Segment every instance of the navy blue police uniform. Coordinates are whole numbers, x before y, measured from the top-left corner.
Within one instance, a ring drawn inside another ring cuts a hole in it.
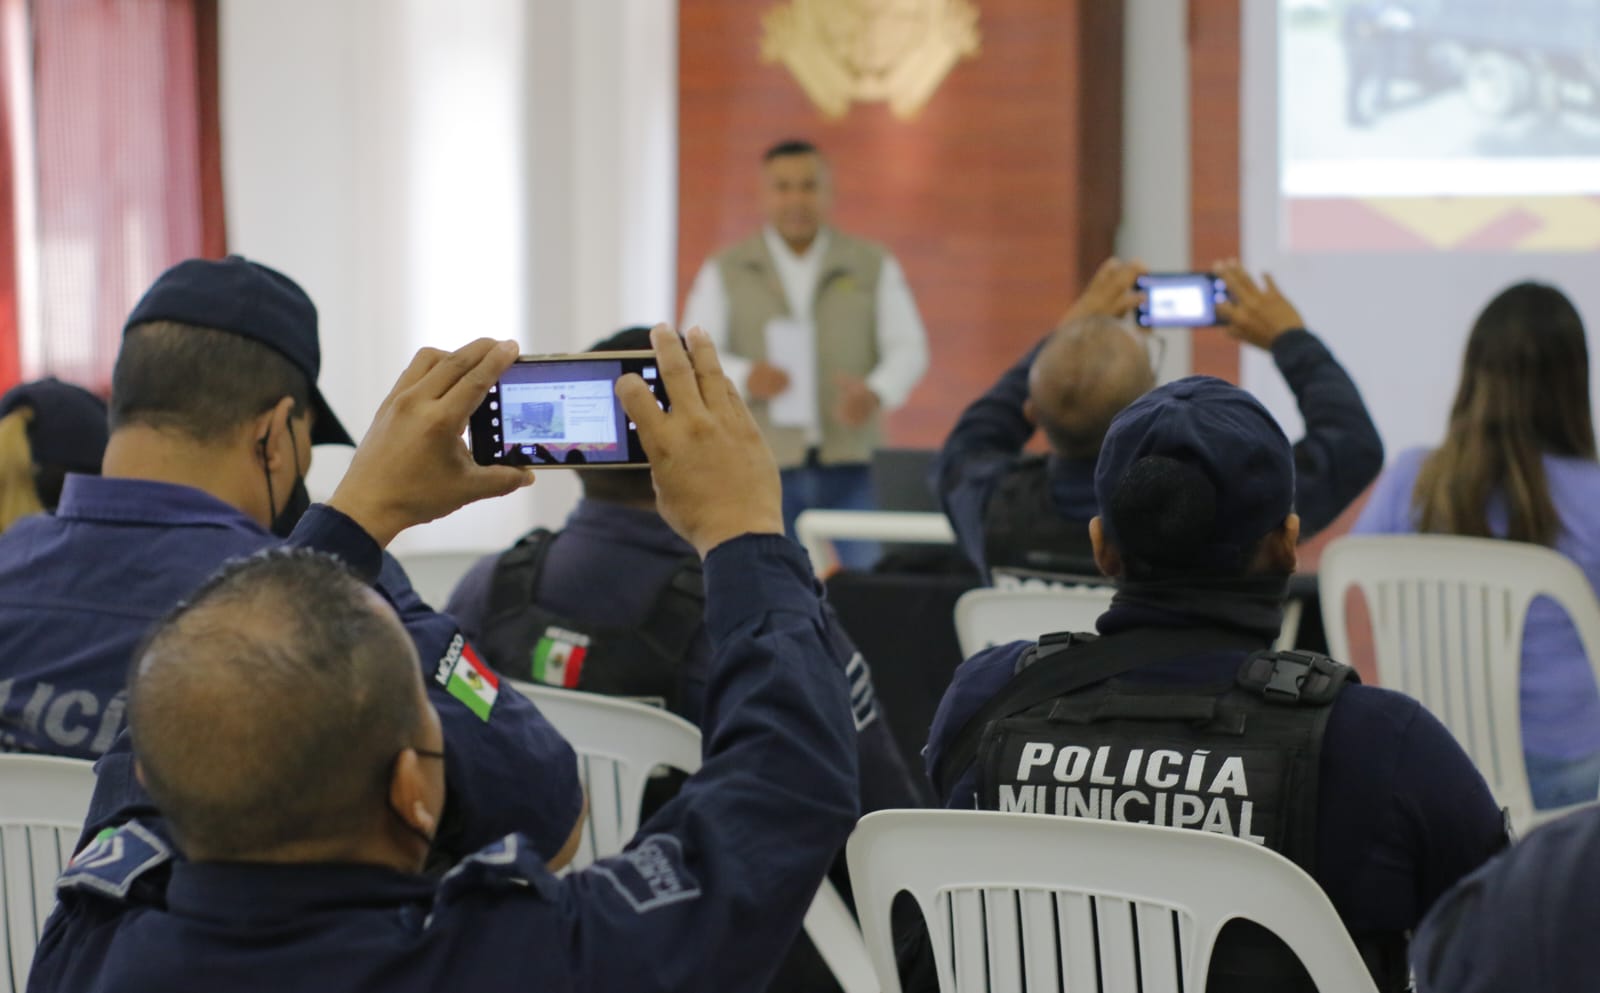
[[[525,836],[511,834],[468,857],[441,880],[359,865],[194,864],[175,858],[163,828],[120,783],[101,780],[97,804],[136,815],[77,854],[58,884],[59,907],[45,928],[28,988],[34,993],[324,990],[476,991],[760,990],[798,931],[815,887],[856,820],[856,755],[849,684],[827,641],[827,626],[808,563],[793,543],[776,536],[744,536],[715,549],[706,561],[707,625],[717,652],[706,682],[706,760],[702,771],[643,827],[624,853],[557,879]]]
[[[101,774],[133,779],[126,743],[116,744],[123,721],[127,667],[138,641],[153,624],[228,560],[278,544],[280,539],[237,508],[199,489],[151,480],[68,475],[56,513],[25,519],[0,536],[0,749],[102,759]],[[342,515],[323,507],[300,522],[295,538],[368,568],[412,635],[451,746],[446,762],[455,791],[476,796],[481,822],[464,822],[447,810],[438,849],[442,858],[465,854],[511,831],[525,831],[547,857],[562,850],[583,808],[574,752],[530,703],[511,692],[470,702],[449,692],[450,675],[475,657],[452,620],[429,609],[417,596],[399,565]],[[162,322],[237,335],[273,350],[302,373],[309,385],[310,444],[354,444],[316,386],[320,363],[316,306],[291,279],[257,263],[232,255],[221,261],[186,260],[164,272],[130,312],[124,333]]]
[[[654,511],[586,497],[576,506],[559,533],[526,538],[548,544],[538,550],[538,567],[508,581],[501,563],[526,547],[483,557],[460,581],[445,607],[493,666],[516,679],[650,699],[698,725],[703,722],[706,676],[713,649],[703,618],[704,605],[699,563],[693,549]],[[923,805],[920,791],[880,711],[868,664],[824,603],[831,646],[851,679],[853,707],[858,733],[862,809],[866,812]],[[552,649],[566,650],[570,659],[574,639],[587,651],[559,667],[547,664]],[[623,635],[627,658],[619,658],[613,641]]]
[[[1098,513],[1094,487],[1095,459],[1024,454],[1024,449],[1037,428],[1022,412],[1029,396],[1028,373],[1047,336],[1001,376],[994,386],[965,410],[939,452],[930,477],[963,551],[986,577],[995,569],[1018,573],[1097,575],[1087,537],[1087,522]],[[1323,343],[1309,331],[1298,329],[1283,333],[1269,349],[1304,418],[1306,434],[1293,448],[1297,480],[1295,498],[1307,538],[1328,525],[1359,496],[1383,468],[1383,444],[1355,384]]]
[[[70,475],[56,515],[37,515],[0,537],[0,634],[6,677],[0,684],[0,717],[6,748],[101,759],[100,775],[132,779],[132,763],[123,729],[127,667],[138,642],[151,626],[226,561],[281,543],[237,509],[196,489],[151,481]],[[583,809],[574,751],[525,698],[510,691],[498,693],[487,708],[475,709],[448,690],[448,676],[469,649],[453,620],[428,608],[407,582],[403,570],[355,524],[333,509],[317,504],[303,517],[289,541],[334,554],[377,580],[377,589],[395,607],[413,640],[449,744],[446,761],[453,799],[475,798],[449,807],[477,810],[480,823],[461,823],[452,812],[442,829],[440,855],[465,854],[512,831],[525,832],[548,858],[561,851]],[[97,831],[111,814],[96,809],[88,827]]]
[[[1575,812],[1539,829],[1461,883],[1438,902],[1418,930],[1410,952],[1418,993],[1589,993],[1600,986],[1600,950],[1593,938],[1600,930],[1600,903],[1594,896],[1600,889],[1600,809]]]
[[[947,808],[1009,810],[1158,824],[1224,833],[1271,847],[1301,864],[1325,889],[1384,990],[1404,988],[1406,935],[1442,893],[1505,845],[1504,820],[1482,777],[1444,727],[1413,699],[1396,693],[1349,683],[1349,669],[1301,652],[1283,660],[1263,659],[1280,628],[1285,579],[1268,575],[1244,575],[1248,551],[1283,524],[1296,493],[1289,444],[1266,410],[1241,390],[1198,376],[1152,391],[1117,416],[1101,450],[1094,481],[1107,541],[1127,562],[1150,553],[1147,535],[1117,540],[1117,509],[1136,470],[1145,487],[1125,499],[1148,500],[1159,480],[1209,480],[1214,505],[1183,491],[1213,522],[1187,562],[1195,578],[1125,579],[1098,625],[1099,641],[1063,646],[1054,638],[987,649],[959,667],[933,719],[924,759]],[[1212,977],[1217,989],[1294,988],[1298,965],[1261,959],[1262,936],[1237,928],[1219,944]],[[1044,684],[1041,699],[1017,698],[1018,685]]]

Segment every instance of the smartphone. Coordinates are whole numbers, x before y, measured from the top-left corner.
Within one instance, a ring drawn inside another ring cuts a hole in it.
[[[1208,272],[1149,274],[1139,277],[1135,286],[1146,295],[1136,314],[1137,323],[1143,327],[1209,327],[1218,323],[1215,305],[1227,299],[1226,287],[1221,279]]]
[[[617,379],[626,373],[637,373],[652,390],[661,409],[670,409],[667,394],[651,350],[520,357],[499,379],[469,419],[469,444],[477,464],[597,469],[647,466],[648,460],[636,432],[614,391]]]

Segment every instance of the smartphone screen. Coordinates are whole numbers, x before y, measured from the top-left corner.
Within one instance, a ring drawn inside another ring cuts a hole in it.
[[[1220,279],[1209,273],[1148,274],[1139,278],[1135,286],[1147,295],[1137,311],[1137,322],[1143,327],[1207,327],[1217,324],[1216,304],[1227,299],[1225,286]]]
[[[469,445],[478,464],[578,468],[617,468],[649,464],[636,431],[615,395],[614,382],[625,373],[638,373],[656,396],[658,405],[667,410],[667,395],[651,351],[636,351],[557,356],[524,356],[505,372],[469,420]]]

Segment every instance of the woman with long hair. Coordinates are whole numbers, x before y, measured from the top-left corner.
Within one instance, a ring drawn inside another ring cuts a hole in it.
[[[1357,533],[1436,533],[1497,538],[1550,546],[1577,563],[1595,587],[1600,590],[1600,473],[1590,399],[1590,365],[1583,322],[1571,302],[1555,287],[1525,281],[1501,292],[1481,312],[1469,336],[1445,441],[1437,448],[1406,451],[1384,472],[1354,529]],[[1542,809],[1592,800],[1600,793],[1600,693],[1574,628],[1561,608],[1543,597],[1533,603],[1525,625],[1520,686],[1523,745],[1534,804]]]

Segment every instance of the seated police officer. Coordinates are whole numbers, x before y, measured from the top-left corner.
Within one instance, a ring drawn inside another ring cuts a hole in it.
[[[131,312],[113,372],[110,435],[102,476],[68,475],[56,514],[28,517],[0,536],[0,748],[93,759],[108,751],[101,775],[132,776],[126,745],[112,747],[123,724],[128,658],[148,628],[227,559],[275,545],[296,526],[309,503],[304,482],[314,444],[351,442],[315,385],[320,361],[315,307],[296,283],[264,266],[233,256],[221,261],[186,260],[161,275]],[[453,746],[449,761],[453,792],[478,791],[494,803],[456,804],[440,838],[440,855],[463,854],[511,831],[526,832],[553,859],[573,840],[584,802],[572,750],[527,701],[512,693],[472,705],[441,690],[436,703]],[[420,656],[448,672],[472,657],[453,621],[423,605],[396,562],[384,556],[379,589],[398,609]],[[492,350],[487,340],[443,363],[433,375],[465,374]],[[346,538],[335,528],[326,549],[349,557]],[[477,821],[458,821],[455,810],[473,810]]]
[[[1411,957],[1418,993],[1588,993],[1600,987],[1600,950],[1593,937],[1600,932],[1600,902],[1594,898],[1600,883],[1600,810],[1590,808],[1567,815],[1539,829],[1456,886],[1435,904],[1412,941]]]
[[[777,468],[735,386],[722,374],[708,337],[691,331],[688,352],[663,328],[654,343],[674,409],[659,412],[642,380],[625,376],[618,390],[651,458],[663,515],[704,559],[708,625],[717,651],[707,679],[707,753],[703,770],[643,828],[625,853],[558,880],[522,835],[511,835],[475,853],[439,881],[418,875],[444,805],[453,745],[422,686],[432,672],[387,604],[326,557],[281,551],[230,567],[161,624],[136,658],[129,718],[141,775],[161,812],[142,811],[77,854],[59,882],[59,904],[37,948],[31,991],[357,990],[361,991],[760,990],[798,930],[822,872],[856,821],[855,747],[849,683],[831,648],[807,558],[784,537]],[[456,435],[437,429],[423,440],[467,465],[437,465],[431,488],[476,471]],[[343,484],[334,499],[358,523],[372,519]],[[169,838],[187,850],[189,860],[173,860]]]
[[[965,410],[943,446],[932,472],[932,482],[963,550],[984,575],[1096,575],[1086,524],[1097,512],[1093,481],[1096,456],[1108,425],[1120,410],[1156,384],[1144,332],[1123,321],[1140,302],[1136,284],[1144,266],[1114,258],[1104,263],[1058,327],[1002,376],[994,386]],[[1307,434],[1294,447],[1298,502],[1307,538],[1332,522],[1374,479],[1383,466],[1382,443],[1354,383],[1320,340],[1305,329],[1302,318],[1269,276],[1263,289],[1235,261],[1217,265],[1231,300],[1217,306],[1230,336],[1270,352],[1299,404]],[[1022,453],[1038,427],[1051,444],[1048,456]]]
[[[1018,643],[980,653],[958,669],[931,726],[926,760],[944,805],[1128,821],[1219,832],[1269,846],[1307,870],[1326,890],[1384,991],[1406,986],[1405,937],[1438,896],[1504,845],[1503,821],[1484,781],[1443,726],[1408,696],[1356,685],[1351,670],[1318,655],[1266,652],[1279,629],[1287,580],[1296,563],[1294,452],[1272,416],[1249,393],[1215,379],[1194,376],[1154,390],[1124,409],[1109,426],[1095,471],[1094,488],[1101,511],[1090,523],[1096,562],[1119,583],[1112,607],[1098,621],[1099,636],[1048,636],[1035,646]],[[1310,988],[1299,965],[1259,929],[1230,924],[1213,964],[1211,991]]]
[[[83,388],[51,377],[14,386],[0,397],[0,532],[24,516],[56,509],[67,472],[98,474],[107,440],[107,408],[104,401]]]
[[[445,607],[491,666],[517,680],[636,698],[659,705],[698,725],[702,722],[707,669],[713,654],[706,626],[702,566],[693,549],[662,519],[648,470],[595,470],[578,472],[585,494],[558,534],[540,528],[524,536],[508,551],[483,557],[461,580]],[[837,623],[829,626],[836,654],[851,678],[860,748],[862,810],[919,806],[918,789],[877,707],[869,667]],[[596,344],[590,351],[628,351],[650,348],[649,328],[629,328]]]

